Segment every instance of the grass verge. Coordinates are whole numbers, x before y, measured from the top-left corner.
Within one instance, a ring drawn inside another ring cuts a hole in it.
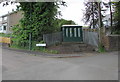
[[[32,48],[32,51],[39,51],[45,53],[54,54],[58,54],[59,52],[55,50],[49,50],[43,47],[40,47],[36,49],[34,48]],[[21,47],[16,45],[12,45],[9,47],[17,49],[29,50],[29,48],[27,47]]]

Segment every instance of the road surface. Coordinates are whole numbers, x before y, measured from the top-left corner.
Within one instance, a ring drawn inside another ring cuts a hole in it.
[[[19,51],[10,50],[6,49],[2,49],[2,79],[5,80],[118,80],[118,53],[116,52],[106,53],[97,55],[81,57],[65,58],[52,58],[40,56],[34,56],[34,54],[27,53]]]

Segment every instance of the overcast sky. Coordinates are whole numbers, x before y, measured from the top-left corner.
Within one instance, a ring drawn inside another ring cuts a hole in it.
[[[83,25],[83,22],[81,21],[83,16],[83,11],[81,11],[85,9],[84,8],[83,1],[85,0],[63,0],[67,3],[67,7],[61,7],[61,9],[60,9],[62,14],[62,18],[69,20],[72,20],[76,22],[77,24],[82,25]],[[1,4],[0,6],[0,16],[1,16],[8,13],[8,11],[10,12],[13,10],[11,9],[16,9],[16,5],[9,5],[5,7],[4,8]]]

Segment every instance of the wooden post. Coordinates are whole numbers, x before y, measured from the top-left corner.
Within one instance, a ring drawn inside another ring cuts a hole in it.
[[[31,49],[32,45],[31,47],[32,43],[31,38],[31,32],[29,35],[29,50],[31,50]]]

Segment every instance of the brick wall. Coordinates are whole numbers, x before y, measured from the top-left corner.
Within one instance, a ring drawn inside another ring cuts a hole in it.
[[[106,36],[104,35],[102,39],[102,42],[106,50],[111,51],[116,51],[120,50],[120,35],[112,35]]]

